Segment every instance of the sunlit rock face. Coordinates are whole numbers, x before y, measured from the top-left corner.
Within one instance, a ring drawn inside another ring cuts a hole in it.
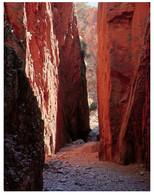
[[[35,96],[37,97],[38,104],[44,121],[44,133],[45,151],[46,155],[52,155],[67,142],[81,138],[85,140],[89,131],[89,112],[88,108],[86,87],[85,70],[85,66],[82,53],[80,47],[80,45],[76,23],[76,17],[74,16],[73,3],[5,3],[5,17],[6,21],[10,26],[12,33],[10,37],[6,37],[7,44],[14,48],[17,53],[23,60],[26,74],[29,80]]]
[[[100,142],[101,142],[99,154],[100,159],[112,161],[122,164],[127,164],[135,162],[144,163],[149,167],[150,155],[149,149],[150,135],[150,75],[150,15],[149,17],[150,7],[149,3],[99,3],[98,12],[98,53],[97,58],[98,62],[97,73],[97,83],[99,116],[100,136]]]

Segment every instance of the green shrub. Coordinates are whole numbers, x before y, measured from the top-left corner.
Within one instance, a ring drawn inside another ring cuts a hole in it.
[[[89,107],[89,111],[92,111],[97,109],[97,102],[93,102]]]
[[[87,44],[86,44],[81,36],[79,36],[80,42],[81,50],[83,54],[83,56],[86,56],[86,52]]]

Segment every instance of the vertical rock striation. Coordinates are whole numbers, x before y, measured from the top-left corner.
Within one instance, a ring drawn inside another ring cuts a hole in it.
[[[44,160],[44,146],[46,155],[53,154],[67,142],[81,138],[85,140],[89,131],[89,113],[87,99],[85,72],[85,66],[81,50],[76,23],[76,19],[74,16],[73,3],[4,3],[4,9],[5,20],[4,24],[5,36],[5,42],[11,47],[5,46],[5,104],[5,183],[5,190],[41,190],[43,182],[42,176],[42,172]],[[23,65],[20,64],[23,60]]]
[[[89,111],[87,99],[86,82],[86,78],[85,74],[86,71],[84,61],[81,50],[80,45],[76,18],[74,15],[73,3],[52,3],[53,23],[53,31],[56,36],[58,42],[59,54],[58,79],[59,83],[58,94],[57,122],[56,141],[56,151],[65,144],[63,143],[69,142],[71,139],[72,141],[81,138],[85,141],[89,132]]]
[[[99,153],[100,159],[113,161],[118,163],[127,164],[135,162],[144,163],[149,167],[150,157],[150,87],[150,15],[149,17],[150,8],[149,3],[100,3],[98,10],[98,50],[97,87],[98,93],[99,113],[100,135],[101,144]]]
[[[24,47],[22,52],[18,55],[24,60],[25,71],[38,102],[39,107],[41,111],[44,122],[44,138],[46,155],[51,155],[66,143],[79,138],[85,139],[89,131],[89,115],[87,99],[85,72],[85,67],[83,57],[80,48],[80,46],[76,24],[76,19],[74,16],[73,3],[5,3],[5,13],[7,20],[13,31],[12,38],[5,41],[18,52],[19,48],[13,47],[16,42],[21,42]]]
[[[44,131],[45,151],[48,156],[55,152],[55,143],[57,120],[57,98],[59,83],[58,79],[58,75],[59,55],[58,42],[53,32],[53,24],[52,20],[53,16],[51,8],[51,4],[47,3],[26,3],[23,9],[24,13],[24,19],[23,19],[26,32],[25,31],[26,41],[26,66],[25,68],[26,74],[29,79],[35,95],[37,98],[40,109],[42,114],[42,118],[44,121]]]

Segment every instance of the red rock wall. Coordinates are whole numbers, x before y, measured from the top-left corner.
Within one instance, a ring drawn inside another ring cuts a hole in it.
[[[59,55],[58,44],[56,37],[53,32],[53,24],[52,20],[53,16],[51,8],[51,4],[45,3],[26,3],[24,9],[24,19],[23,19],[26,30],[25,37],[26,35],[26,65],[25,69],[27,76],[30,80],[31,85],[36,96],[39,104],[44,122],[44,137],[46,154],[50,155],[55,152],[55,143],[57,119],[57,99],[59,83],[58,78]]]
[[[4,31],[5,41],[10,47],[14,48],[14,49],[17,54],[17,55],[21,57],[23,61],[23,65],[25,66],[25,58],[26,54],[25,49],[25,28],[23,23],[23,19],[24,13],[23,11],[24,3],[4,3]],[[16,14],[17,13],[19,14]]]
[[[150,8],[149,3],[99,3],[98,12],[98,54],[97,83],[99,111],[100,137],[101,143],[99,155],[100,159],[113,161],[124,164],[128,164],[134,162],[139,162],[137,163],[145,162],[149,167],[149,151],[150,101],[150,87],[149,89],[150,62],[149,58],[150,54],[149,38],[150,34],[149,17]]]
[[[47,155],[51,155],[67,142],[80,138],[86,139],[87,134],[89,130],[89,125],[87,97],[86,89],[85,70],[85,65],[81,53],[79,43],[78,33],[76,25],[76,19],[74,16],[72,3],[13,3],[6,3],[5,10],[8,22],[12,27],[14,31],[12,36],[17,39],[21,36],[17,33],[23,33],[22,37],[25,48],[20,56],[24,60],[25,58],[25,69],[26,73],[38,102],[42,114],[42,118],[44,121],[44,132],[45,150]],[[16,41],[12,38],[6,42],[10,45]],[[20,7],[21,14],[18,14],[18,7]],[[21,21],[16,24],[17,20]]]
[[[85,68],[84,60],[81,52],[78,32],[77,25],[76,17],[74,15],[74,9],[72,3],[52,3],[53,21],[53,31],[56,36],[57,42],[58,40],[59,54],[58,79],[59,81],[58,98],[57,121],[56,144],[56,150],[64,145],[65,141],[75,140],[81,138],[84,140],[86,140],[89,130],[89,111],[87,99]]]

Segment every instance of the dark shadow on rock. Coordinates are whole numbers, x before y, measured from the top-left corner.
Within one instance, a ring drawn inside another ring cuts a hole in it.
[[[26,76],[25,71],[22,64],[22,60],[18,57],[13,49],[5,44],[4,47],[4,190],[9,191],[19,191],[38,190],[42,190],[43,186],[43,177],[44,155],[44,123],[41,118],[41,114],[40,110],[38,106],[37,100],[33,92],[28,79]]]
[[[87,87],[85,74],[86,70],[84,62],[84,57],[82,53],[79,39],[78,30],[76,26],[77,22],[75,16],[72,17],[73,4],[71,3],[53,3],[52,7],[54,13],[53,18],[53,29],[57,39],[59,43],[59,53],[60,63],[58,67],[59,85],[57,101],[57,118],[56,141],[56,152],[67,143],[78,139],[82,139],[86,141],[88,134],[90,130],[89,125],[89,111],[87,99]],[[64,26],[60,26],[65,17],[68,24]],[[62,41],[62,33],[65,37],[65,42]],[[72,18],[72,19],[67,21],[67,18]],[[67,12],[65,11],[67,7]],[[56,12],[54,10],[58,11]]]

